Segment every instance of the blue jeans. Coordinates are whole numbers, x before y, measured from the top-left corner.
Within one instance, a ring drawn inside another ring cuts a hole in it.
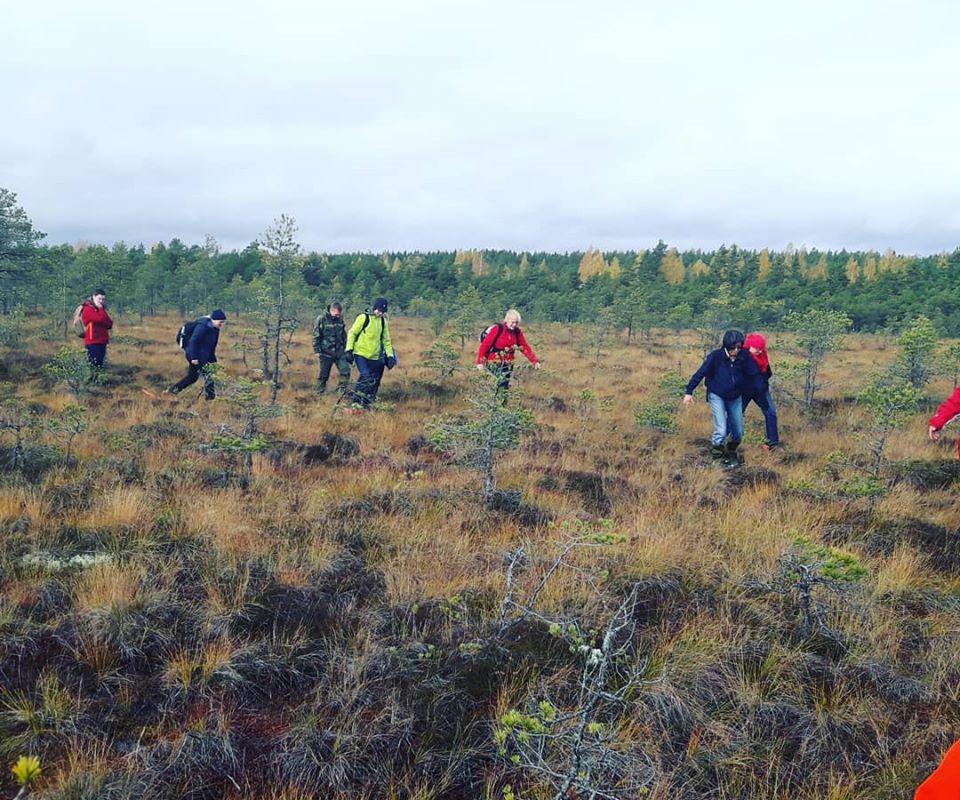
[[[707,399],[711,409],[713,425],[713,431],[711,442],[713,446],[722,446],[729,435],[731,442],[739,443],[742,439],[744,430],[742,397],[726,399],[712,393],[707,393]]]
[[[745,397],[743,403],[744,412],[751,401],[753,402],[763,411],[765,422],[765,431],[766,443],[769,445],[775,445],[779,444],[778,420],[776,408],[769,387],[764,397]]]
[[[353,395],[353,400],[364,408],[368,408],[376,399],[385,367],[384,359],[375,360],[356,355],[355,360],[359,375]]]

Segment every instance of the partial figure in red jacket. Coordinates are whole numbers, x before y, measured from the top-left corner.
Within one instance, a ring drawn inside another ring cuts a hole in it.
[[[960,740],[957,740],[947,752],[938,768],[927,778],[916,791],[913,800],[960,800]]]
[[[516,350],[520,349],[536,370],[541,367],[540,361],[533,351],[520,328],[521,316],[517,310],[511,309],[506,312],[503,322],[490,326],[482,340],[477,355],[476,366],[478,370],[488,369],[499,378],[498,388],[507,389],[511,380]]]
[[[930,439],[936,441],[941,438],[941,431],[943,427],[958,415],[960,415],[960,388],[957,388],[953,393],[944,403],[940,405],[936,412],[930,419],[928,434]],[[958,457],[960,457],[960,439],[959,437],[957,442],[958,450]]]
[[[105,307],[105,293],[103,289],[97,288],[89,299],[83,301],[80,314],[84,329],[84,344],[87,350],[88,360],[94,373],[102,369],[110,336],[109,331],[113,326],[113,322]]]

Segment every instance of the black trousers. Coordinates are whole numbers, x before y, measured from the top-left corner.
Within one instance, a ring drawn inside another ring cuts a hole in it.
[[[487,362],[487,368],[498,380],[498,389],[508,389],[512,377],[513,367],[513,362]]]
[[[106,353],[107,344],[91,344],[86,346],[88,361],[92,368],[96,370],[102,369]]]
[[[175,394],[195,383],[202,374],[204,380],[204,390],[206,399],[210,400],[215,399],[215,386],[212,377],[205,368],[206,364],[194,364],[188,361],[188,370],[186,375],[179,381],[171,386],[169,391]]]

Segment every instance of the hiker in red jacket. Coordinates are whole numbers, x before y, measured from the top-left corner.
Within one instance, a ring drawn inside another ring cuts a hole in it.
[[[90,298],[83,301],[81,308],[80,317],[84,327],[83,341],[87,351],[88,361],[94,374],[103,368],[109,336],[109,332],[114,324],[105,307],[105,293],[103,289],[97,288]]]
[[[511,309],[506,312],[503,322],[490,326],[482,340],[477,355],[476,366],[478,370],[488,369],[499,378],[498,388],[507,389],[511,380],[516,351],[518,347],[537,370],[541,367],[539,360],[528,343],[520,327],[521,317],[517,310]]]
[[[942,428],[960,413],[960,388],[957,388],[953,393],[944,403],[940,405],[936,412],[929,421],[929,426],[928,435],[931,440],[938,441],[941,437],[941,432]],[[958,456],[960,456],[960,438],[958,438]]]

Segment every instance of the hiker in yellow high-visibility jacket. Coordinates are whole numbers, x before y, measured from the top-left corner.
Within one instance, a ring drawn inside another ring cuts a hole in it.
[[[392,369],[397,363],[396,353],[392,343],[387,317],[388,304],[386,298],[376,298],[371,310],[360,314],[351,327],[347,335],[345,358],[351,363],[356,363],[359,375],[353,394],[352,413],[362,413],[375,401],[380,385],[384,369]]]

